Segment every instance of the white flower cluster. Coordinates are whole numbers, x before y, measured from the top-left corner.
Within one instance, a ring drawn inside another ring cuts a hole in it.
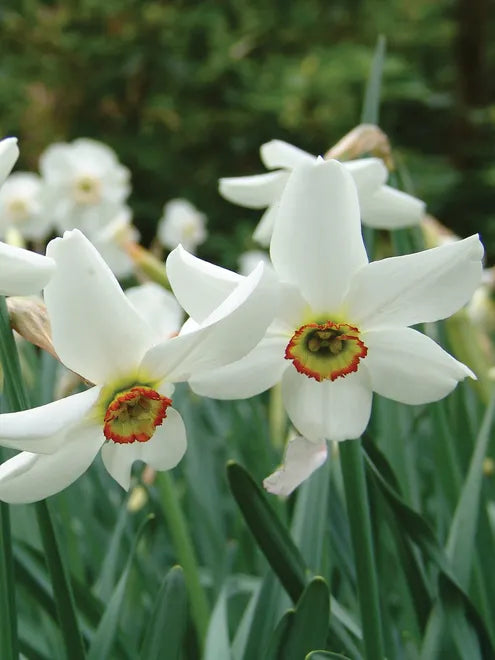
[[[244,276],[196,258],[179,244],[167,258],[167,276],[177,300],[190,317],[183,327],[175,301],[152,286],[126,297],[112,272],[76,225],[91,235],[98,223],[95,205],[117,211],[128,194],[127,172],[106,148],[93,160],[95,144],[79,140],[79,157],[66,145],[54,145],[42,159],[42,174],[50,183],[53,221],[65,235],[49,242],[45,257],[7,246],[1,248],[0,290],[4,293],[24,293],[43,288],[55,352],[67,367],[93,384],[88,390],[31,410],[0,415],[0,445],[22,450],[0,467],[0,499],[11,502],[29,502],[49,496],[68,486],[87,469],[99,451],[108,472],[125,488],[129,488],[132,462],[142,459],[159,471],[174,467],[186,450],[186,435],[181,416],[172,405],[173,383],[185,381],[200,395],[226,399],[253,397],[280,382],[286,411],[299,435],[288,444],[283,466],[264,481],[268,491],[287,495],[326,459],[326,440],[343,441],[359,437],[369,424],[373,393],[407,404],[422,404],[444,398],[463,378],[476,376],[426,335],[409,326],[446,318],[468,302],[481,279],[483,247],[477,235],[415,254],[369,262],[361,232],[361,221],[389,227],[419,222],[424,204],[385,185],[386,173],[380,160],[366,159],[347,164],[316,158],[275,140],[262,148],[268,166],[286,169],[242,180],[223,179],[220,188],[226,196],[254,207],[271,205],[264,235],[270,246],[270,264],[244,264]],[[203,217],[183,200],[176,200],[166,211],[174,220],[161,237],[170,247],[179,237],[191,250],[201,241]],[[15,140],[0,142],[0,175],[6,176],[18,153]]]

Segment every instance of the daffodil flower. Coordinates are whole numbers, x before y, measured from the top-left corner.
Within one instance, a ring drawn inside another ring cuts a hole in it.
[[[268,246],[272,234],[279,201],[292,169],[301,163],[316,161],[316,157],[290,144],[280,140],[272,140],[262,145],[260,150],[261,158],[266,167],[275,171],[259,175],[241,177],[221,178],[219,184],[219,191],[228,201],[251,208],[260,209],[268,207],[253,234],[253,238],[262,245]],[[386,229],[394,229],[419,223],[424,213],[425,206],[422,201],[412,196],[385,185],[388,175],[387,169],[380,158],[363,158],[342,163],[352,176],[357,187],[362,223],[371,227]]]
[[[0,295],[28,295],[40,292],[50,278],[55,266],[53,260],[29,251],[0,242]],[[6,180],[19,155],[19,151],[16,138],[6,138],[0,141],[0,185]]]
[[[361,235],[359,203],[352,177],[339,162],[306,161],[295,168],[284,190],[271,243],[271,257],[274,270],[285,287],[280,297],[276,318],[257,347],[242,359],[211,374],[194,375],[189,381],[196,393],[223,399],[248,397],[257,394],[281,381],[283,400],[289,417],[296,428],[310,443],[300,440],[287,452],[285,464],[271,488],[286,493],[299,484],[302,456],[307,456],[307,465],[316,465],[321,458],[322,444],[325,439],[339,441],[360,437],[370,417],[373,392],[405,404],[422,404],[440,399],[449,393],[459,380],[475,375],[427,336],[407,326],[447,318],[469,300],[481,278],[483,247],[476,235],[462,241],[418,253],[369,263]],[[179,302],[196,322],[200,323],[205,316],[237,283],[239,277],[218,267],[214,270],[190,255],[177,250],[170,264],[169,277]]]
[[[45,290],[45,300],[52,328],[53,345],[62,363],[95,385],[85,391],[31,410],[0,415],[0,445],[24,450],[0,466],[0,499],[13,503],[36,501],[62,490],[84,473],[100,450],[105,467],[124,489],[129,489],[132,463],[141,459],[157,470],[168,470],[179,462],[186,450],[186,435],[182,418],[172,405],[173,384],[237,359],[257,343],[273,317],[274,292],[272,276],[260,266],[250,277],[244,278],[195,331],[159,342],[154,331],[126,297],[115,278],[95,248],[77,229],[49,243],[47,252],[56,264],[55,272]]]
[[[190,252],[195,252],[198,245],[202,244],[207,239],[206,220],[206,216],[202,213],[192,204],[188,200],[179,198],[171,200],[165,204],[162,216],[158,222],[157,233],[157,239],[161,244],[169,249],[173,249],[180,244]]]

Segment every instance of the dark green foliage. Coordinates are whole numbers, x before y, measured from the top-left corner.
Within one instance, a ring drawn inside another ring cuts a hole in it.
[[[491,199],[494,177],[493,82],[485,70],[493,48],[488,41],[490,23],[485,0],[448,2],[365,2],[255,2],[232,0],[228,3],[203,2],[116,0],[100,3],[93,0],[71,1],[7,0],[1,10],[0,132],[21,137],[21,168],[37,169],[37,156],[50,142],[88,136],[110,143],[133,174],[132,204],[146,243],[151,239],[164,202],[173,197],[186,196],[208,215],[212,237],[203,251],[206,257],[233,266],[238,252],[250,246],[250,235],[260,214],[224,202],[216,191],[218,177],[262,172],[258,151],[260,144],[277,136],[314,153],[321,153],[359,122],[364,88],[378,33],[387,37],[387,50],[382,89],[381,124],[409,169],[417,193],[427,201],[430,210],[463,236],[480,229],[494,259]]]

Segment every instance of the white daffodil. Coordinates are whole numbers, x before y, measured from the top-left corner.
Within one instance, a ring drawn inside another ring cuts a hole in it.
[[[76,227],[80,229],[88,236],[94,235],[103,224],[102,217],[111,220],[130,193],[129,170],[120,164],[114,151],[104,144],[87,138],[80,138],[71,143],[55,143],[48,147],[40,157],[40,171],[44,181],[46,201],[50,206],[54,221],[60,232]]]
[[[190,252],[195,252],[197,246],[205,241],[207,237],[206,224],[206,216],[187,200],[183,199],[172,199],[164,206],[163,214],[158,223],[157,234],[158,241],[164,246],[170,249],[176,248],[180,243],[184,248]]]
[[[276,171],[254,176],[223,178],[219,180],[219,191],[228,201],[251,208],[260,209],[267,207],[252,237],[263,246],[269,246],[279,201],[292,169],[301,163],[316,161],[316,157],[290,144],[280,140],[272,140],[262,145],[260,152],[262,161],[268,169],[276,169]],[[388,175],[387,169],[380,158],[363,158],[342,163],[352,176],[357,188],[362,222],[371,227],[386,229],[393,229],[419,223],[424,213],[425,206],[422,201],[412,196],[385,185]]]
[[[0,295],[28,295],[40,292],[48,281],[54,269],[55,264],[52,260],[41,255],[16,247],[11,246],[0,242]],[[7,138],[0,141],[0,185],[5,181],[17,159],[19,155],[19,151],[16,138]]]
[[[39,240],[48,236],[52,228],[52,219],[48,209],[44,208],[42,200],[42,180],[38,175],[30,172],[16,172],[8,177],[0,190],[0,233],[3,237],[10,228],[16,229],[25,240]]]
[[[321,458],[322,442],[326,439],[339,441],[359,437],[365,429],[370,416],[373,392],[406,404],[422,404],[440,399],[449,393],[459,381],[474,374],[426,335],[407,327],[422,322],[431,322],[449,316],[469,300],[480,279],[483,248],[477,236],[452,244],[410,255],[369,263],[361,235],[359,206],[355,186],[349,172],[336,161],[318,160],[299,164],[291,175],[280,201],[281,221],[276,223],[271,243],[271,259],[276,273],[286,288],[280,297],[276,318],[257,347],[238,362],[208,374],[191,377],[190,384],[197,393],[223,399],[248,397],[267,389],[281,381],[283,400],[290,419],[299,432],[318,447],[297,440],[286,456],[286,463],[275,480],[281,493],[289,491],[298,485],[300,476],[308,472],[299,465],[303,455],[307,456],[307,466],[316,465]],[[178,251],[170,262],[169,277],[179,302],[195,321],[200,323],[212,307],[237,284],[239,276],[219,268],[213,270],[194,257]]]
[[[50,242],[47,252],[56,263],[55,273],[45,289],[45,300],[52,328],[53,345],[60,359],[67,367],[95,385],[88,390],[31,410],[0,415],[0,445],[25,450],[0,466],[0,499],[15,503],[36,501],[62,490],[78,478],[89,466],[100,449],[104,465],[123,488],[129,489],[132,462],[142,460],[158,470],[168,470],[179,462],[186,448],[186,434],[181,416],[172,406],[173,383],[186,380],[194,375],[237,359],[256,344],[273,316],[274,290],[272,277],[260,267],[249,278],[245,278],[195,331],[157,343],[156,334],[127,298],[113,275],[92,244],[79,231],[74,230]]]

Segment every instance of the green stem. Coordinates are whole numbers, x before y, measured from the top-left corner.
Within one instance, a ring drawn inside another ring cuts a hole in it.
[[[157,485],[160,491],[163,506],[163,510],[172,538],[173,544],[177,555],[178,563],[183,567],[186,584],[191,605],[191,612],[201,646],[204,647],[210,614],[209,605],[203,588],[200,581],[197,559],[181,507],[178,500],[176,489],[172,475],[168,472],[162,472],[157,477]]]
[[[71,660],[84,660],[85,654],[83,643],[76,616],[74,601],[69,579],[60,550],[51,514],[46,500],[35,503],[35,509],[45,555],[45,559],[50,573],[58,617],[60,624],[67,657]]]
[[[49,569],[61,632],[68,658],[72,660],[83,660],[85,656],[81,635],[78,627],[76,613],[70,583],[61,556],[50,512],[46,503],[44,501],[36,503],[36,513],[47,564]],[[10,326],[8,311],[4,297],[0,297],[0,355],[4,373],[4,391],[12,411],[20,411],[29,407],[29,402],[22,378],[20,365],[17,350]],[[15,612],[9,615],[15,616]],[[2,609],[2,618],[4,613]]]
[[[341,465],[355,561],[358,593],[360,605],[365,655],[368,660],[383,660],[384,655],[381,618],[380,613],[378,587],[373,545],[369,506],[362,455],[361,441],[358,439],[346,441],[340,444]]]
[[[0,625],[0,645],[1,657],[7,660],[16,660],[19,656],[18,646],[14,578],[10,527],[9,506],[1,501],[0,506],[0,545],[1,549],[0,560],[0,610],[2,614]]]
[[[279,383],[272,387],[269,393],[269,426],[270,438],[273,446],[279,449],[284,447],[286,439],[286,418],[285,409],[282,398],[281,384]]]

